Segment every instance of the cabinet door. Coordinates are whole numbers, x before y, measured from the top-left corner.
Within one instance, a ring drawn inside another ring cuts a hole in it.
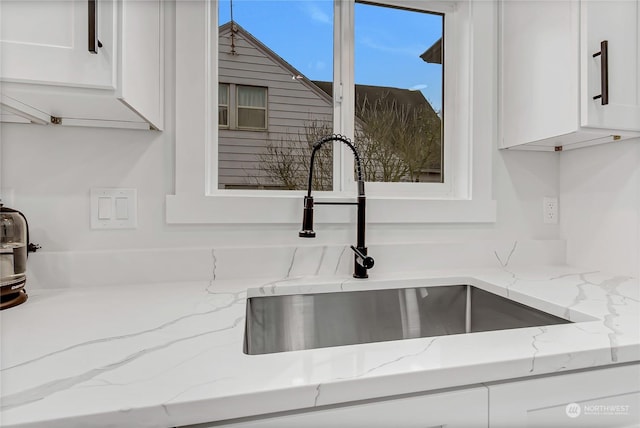
[[[622,428],[640,426],[640,365],[627,366],[533,379],[489,386],[489,423],[491,428],[533,428],[544,427],[563,428],[567,427]]]
[[[117,97],[156,129],[163,130],[164,102],[164,58],[163,54],[164,46],[164,16],[162,0],[126,0],[121,3],[120,26],[121,50],[119,63],[121,76]]]
[[[499,2],[500,18],[500,105],[501,147],[510,147],[555,137],[575,132],[579,123],[577,105],[579,86],[576,77],[579,72],[578,45],[578,3],[574,1],[517,1],[505,0]]]
[[[25,1],[15,0],[1,0],[0,5],[0,49],[2,56],[0,79],[6,81],[114,89],[114,57],[115,53],[114,38],[114,22],[116,2],[109,0],[96,0],[92,2],[84,0]],[[96,34],[102,44],[102,48],[96,48],[97,53],[89,53],[89,40],[90,22],[95,22]],[[97,12],[95,20],[89,16],[89,3],[95,3]]]
[[[488,421],[487,405],[488,399],[486,387],[479,387],[424,395],[322,409],[296,414],[225,424],[216,423],[195,425],[190,428],[222,427],[235,428],[341,428],[387,428],[391,427],[416,428],[474,428],[487,427]]]
[[[640,2],[636,0],[617,0],[603,1],[582,1],[581,6],[581,40],[582,98],[581,118],[582,126],[633,131],[640,130],[640,34],[639,30],[640,14]],[[601,51],[601,41],[607,41],[608,59],[608,67],[603,66],[603,55],[592,56]],[[593,97],[602,94],[602,87],[608,83],[608,104],[603,106],[601,98],[594,101]],[[601,82],[603,73],[606,77]]]

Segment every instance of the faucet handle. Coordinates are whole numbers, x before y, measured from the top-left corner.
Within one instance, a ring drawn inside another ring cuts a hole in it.
[[[371,257],[366,255],[366,248],[357,248],[351,244],[351,248],[354,252],[356,256],[356,262],[360,265],[365,269],[371,269],[374,265],[374,259]]]
[[[299,233],[299,237],[308,238],[314,238],[316,235],[313,229],[313,209],[314,201],[312,196],[304,196],[304,205],[303,216],[302,229]]]

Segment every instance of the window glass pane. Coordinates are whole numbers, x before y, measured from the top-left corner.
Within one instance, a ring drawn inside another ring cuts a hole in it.
[[[228,109],[227,107],[219,106],[218,116],[218,120],[219,126],[221,126],[225,127],[229,125],[228,120]]]
[[[266,88],[253,87],[245,86],[237,86],[238,96],[238,107],[244,107],[248,106],[253,107],[266,107],[266,98],[267,92]]]
[[[228,126],[218,129],[218,187],[222,189],[306,189],[311,148],[318,139],[332,133],[333,22],[333,0],[232,0],[219,0],[219,80],[229,84],[228,111],[218,115],[227,115]],[[314,190],[330,190],[332,186],[333,159],[331,146],[326,145],[317,155],[314,168]]]
[[[219,126],[226,127],[229,125],[228,118],[229,90],[229,85],[220,83],[219,85],[218,100],[219,98],[218,120]]]
[[[229,85],[227,84],[221,84],[223,83],[219,84],[219,90],[218,94],[219,104],[222,105],[228,105],[228,99]]]
[[[362,156],[366,181],[393,182],[441,182],[443,175],[442,125],[443,121],[443,15],[367,4],[357,3],[355,9],[355,79],[356,141]]]
[[[258,109],[238,108],[238,127],[255,128],[264,129],[266,126],[266,119],[265,115],[266,111],[262,109]]]

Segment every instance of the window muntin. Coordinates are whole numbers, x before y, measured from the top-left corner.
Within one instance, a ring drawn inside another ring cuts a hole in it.
[[[218,122],[219,126],[225,128],[229,127],[229,84],[219,83],[218,88]]]
[[[237,125],[238,129],[258,129],[262,130],[267,129],[267,102],[268,96],[266,87],[260,87],[236,85],[237,101]]]

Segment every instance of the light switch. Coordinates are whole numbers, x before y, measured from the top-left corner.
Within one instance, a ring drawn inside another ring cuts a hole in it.
[[[112,214],[112,198],[108,197],[98,197],[98,220],[107,220],[111,218]]]
[[[120,197],[116,197],[115,201],[116,209],[116,219],[120,220],[124,220],[128,219],[128,199],[126,198]]]
[[[133,229],[137,228],[137,193],[136,189],[126,188],[93,188],[90,193],[91,209],[91,229]]]

